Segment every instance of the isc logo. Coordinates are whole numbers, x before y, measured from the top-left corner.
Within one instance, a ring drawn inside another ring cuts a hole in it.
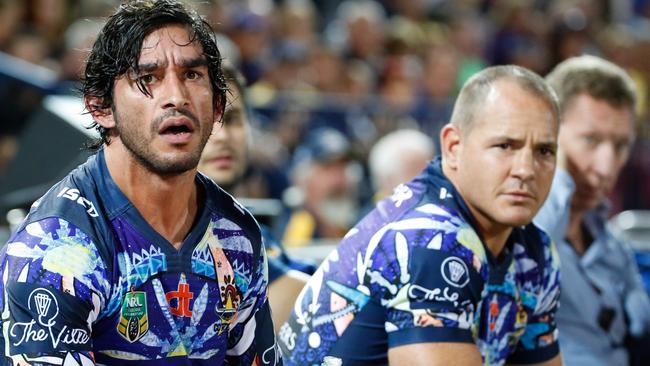
[[[92,217],[98,217],[98,214],[93,203],[89,200],[84,197],[80,196],[80,193],[78,189],[68,188],[70,187],[64,187],[59,193],[56,197],[62,197],[76,202],[80,205],[86,208],[87,213]]]

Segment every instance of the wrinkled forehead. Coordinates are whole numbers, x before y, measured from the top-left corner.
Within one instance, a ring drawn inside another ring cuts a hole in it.
[[[472,127],[468,133],[486,134],[503,133],[507,130],[512,132],[517,131],[521,132],[534,131],[550,137],[557,136],[559,129],[559,123],[553,107],[549,101],[536,93],[526,89],[515,83],[507,82],[500,85],[496,84],[486,91],[484,98],[481,100],[473,119]]]
[[[177,57],[190,58],[194,58],[203,57],[203,50],[201,45],[194,33],[185,26],[178,24],[172,24],[157,29],[149,33],[143,40],[139,58],[140,63],[149,60],[159,58],[164,55],[169,56],[173,55]]]

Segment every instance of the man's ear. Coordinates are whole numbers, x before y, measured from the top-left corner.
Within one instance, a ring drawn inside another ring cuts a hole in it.
[[[115,128],[115,120],[111,108],[101,108],[102,103],[100,98],[96,97],[84,97],[84,103],[86,108],[90,113],[94,120],[101,126],[107,129]]]
[[[462,147],[462,134],[458,127],[448,122],[441,130],[440,135],[440,146],[443,163],[447,165],[451,170],[456,170],[458,166],[459,157]]]

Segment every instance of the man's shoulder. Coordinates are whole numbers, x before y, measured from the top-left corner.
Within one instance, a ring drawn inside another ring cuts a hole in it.
[[[401,184],[395,187],[391,195],[377,202],[374,207],[355,227],[363,230],[368,234],[373,235],[373,229],[379,229],[387,225],[418,214],[417,208],[430,202],[427,192],[428,186],[424,182],[413,181],[406,184]]]
[[[258,222],[250,212],[239,202],[231,195],[216,184],[206,176],[199,172],[197,175],[197,179],[204,188],[206,193],[206,198],[205,202],[212,218],[216,217],[220,220],[227,220],[242,229],[252,242],[256,248],[261,246],[261,231]]]
[[[105,240],[110,237],[109,219],[104,211],[100,190],[97,186],[95,160],[92,156],[88,161],[75,169],[49,189],[46,193],[33,203],[27,216],[15,232],[19,234],[28,231],[28,227],[44,226],[49,227],[53,225],[59,227],[68,229],[61,231],[61,235],[68,233],[72,235],[83,235],[97,247],[103,254],[107,254],[111,245]]]
[[[95,163],[93,156],[87,162],[79,166],[55,184],[42,196],[33,203],[31,207],[26,222],[42,219],[46,217],[62,217],[72,221],[77,221],[82,222],[91,220],[98,220],[101,216],[99,210],[101,196],[97,186],[94,167]]]
[[[392,211],[392,216],[380,211],[381,205],[348,233],[339,247],[340,252],[361,252],[369,267],[383,268],[385,263],[395,262],[404,267],[397,272],[429,270],[433,261],[442,268],[454,261],[462,262],[463,267],[474,267],[481,275],[485,274],[487,258],[485,249],[480,238],[472,226],[456,211],[439,200],[433,199],[428,194],[417,198],[414,194],[411,201],[406,200],[403,209]],[[401,202],[393,197],[384,200],[384,205],[397,205]]]

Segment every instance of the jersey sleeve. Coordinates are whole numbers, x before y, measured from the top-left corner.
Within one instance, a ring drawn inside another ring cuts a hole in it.
[[[387,318],[385,329],[388,335],[389,348],[407,344],[437,342],[453,342],[474,343],[471,328],[473,323],[476,305],[479,301],[483,283],[481,276],[475,266],[479,265],[480,261],[473,252],[456,241],[456,234],[442,231],[431,230],[418,232],[415,236],[400,232],[388,232],[383,240],[390,241],[383,246],[395,247],[395,263],[402,263],[399,273],[392,282],[401,285],[392,298],[387,301]],[[404,263],[404,258],[408,258],[408,263]]]
[[[226,361],[226,365],[239,365],[246,366],[263,364],[268,365],[282,365],[281,355],[276,343],[271,313],[267,297],[268,277],[268,263],[263,245],[259,256],[256,260],[256,264],[249,287],[242,301],[236,323],[230,333]]]
[[[93,324],[109,295],[110,287],[108,283],[106,267],[92,239],[73,224],[59,218],[48,218],[28,224],[11,238],[0,254],[1,292],[0,307],[2,311],[3,343],[6,361],[12,364],[66,364],[72,360],[81,365],[93,364],[91,332]]]
[[[514,353],[509,356],[508,363],[525,364],[534,364],[550,360],[560,352],[558,341],[558,333],[556,323],[556,313],[558,308],[560,293],[560,261],[556,246],[547,235],[541,233],[544,246],[544,270],[540,288],[534,310],[527,320],[527,324]]]

